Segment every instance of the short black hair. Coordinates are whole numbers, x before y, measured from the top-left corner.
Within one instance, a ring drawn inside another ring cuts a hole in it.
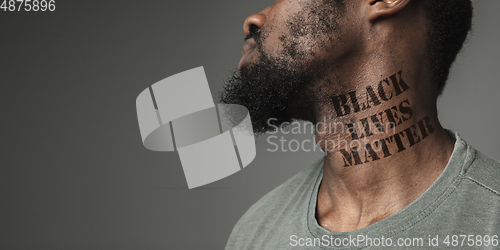
[[[438,95],[441,95],[448,79],[451,67],[462,47],[472,26],[473,7],[471,0],[426,0],[425,6],[427,10],[428,20],[427,26],[428,34],[428,44],[431,67],[432,79],[433,84],[435,84]]]

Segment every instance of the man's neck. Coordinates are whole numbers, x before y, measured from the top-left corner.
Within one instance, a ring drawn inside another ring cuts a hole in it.
[[[430,96],[427,101],[422,95],[422,85],[417,76],[400,71],[388,75],[382,79],[332,97],[331,106],[325,106],[321,113],[323,117],[317,118],[317,127],[316,140],[325,152],[323,179],[318,193],[317,218],[320,225],[332,232],[340,232],[351,231],[368,226],[393,214],[407,206],[427,190],[444,169],[452,153],[454,141],[441,126],[438,121],[436,109]]]

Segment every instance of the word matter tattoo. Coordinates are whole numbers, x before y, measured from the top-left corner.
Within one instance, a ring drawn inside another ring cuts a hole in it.
[[[430,118],[427,116],[400,132],[383,139],[371,143],[367,143],[363,146],[364,150],[364,160],[361,159],[358,151],[358,147],[352,147],[348,150],[344,149],[339,150],[342,156],[344,163],[344,167],[347,167],[375,161],[392,156],[393,152],[399,153],[415,145],[427,137],[434,132],[434,129],[430,123]],[[378,148],[382,150],[375,150],[374,147]],[[377,151],[383,151],[378,153]]]

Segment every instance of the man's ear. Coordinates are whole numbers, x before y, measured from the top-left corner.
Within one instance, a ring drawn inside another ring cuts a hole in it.
[[[405,7],[412,0],[368,0],[370,5],[368,16],[370,21],[373,21],[381,17],[385,17],[393,15],[397,13]]]

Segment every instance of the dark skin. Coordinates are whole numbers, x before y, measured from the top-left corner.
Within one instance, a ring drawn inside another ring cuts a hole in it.
[[[321,60],[326,67],[319,69],[321,77],[310,83],[310,91],[306,94],[313,112],[294,114],[299,118],[314,122],[323,121],[327,116],[329,124],[355,122],[371,115],[378,114],[406,100],[413,113],[404,123],[408,125],[415,124],[424,117],[428,117],[433,133],[412,147],[406,146],[406,150],[399,152],[393,148],[390,157],[383,157],[378,153],[381,159],[347,167],[343,156],[339,152],[340,147],[321,142],[345,140],[349,142],[356,141],[350,132],[344,131],[316,132],[316,140],[325,153],[323,179],[319,189],[316,216],[319,225],[332,232],[349,232],[365,227],[390,216],[407,206],[425,192],[443,171],[453,151],[454,141],[440,125],[437,115],[437,92],[431,80],[426,42],[426,19],[423,1],[413,0],[357,0],[347,1],[344,12],[338,19],[338,27],[328,32],[301,33],[294,36],[293,19],[305,13],[309,14],[301,23],[314,27],[315,16],[303,11],[321,3],[315,0],[279,0],[266,9],[250,16],[245,20],[243,31],[247,36],[255,26],[265,33],[260,49],[273,57],[280,58],[282,62],[301,61],[305,69],[315,60]],[[376,84],[401,70],[408,89],[403,93],[368,109],[342,116],[337,115],[330,97],[349,92],[355,91],[363,97],[367,86]],[[407,126],[403,126],[359,140],[362,145],[393,136]],[[238,68],[247,67],[259,59],[259,51],[254,49],[244,56]],[[255,46],[250,38],[244,48],[244,53]],[[290,53],[290,44],[296,44],[292,47],[297,53]],[[376,131],[376,125],[369,123],[370,128]],[[290,106],[289,113],[295,110]]]

